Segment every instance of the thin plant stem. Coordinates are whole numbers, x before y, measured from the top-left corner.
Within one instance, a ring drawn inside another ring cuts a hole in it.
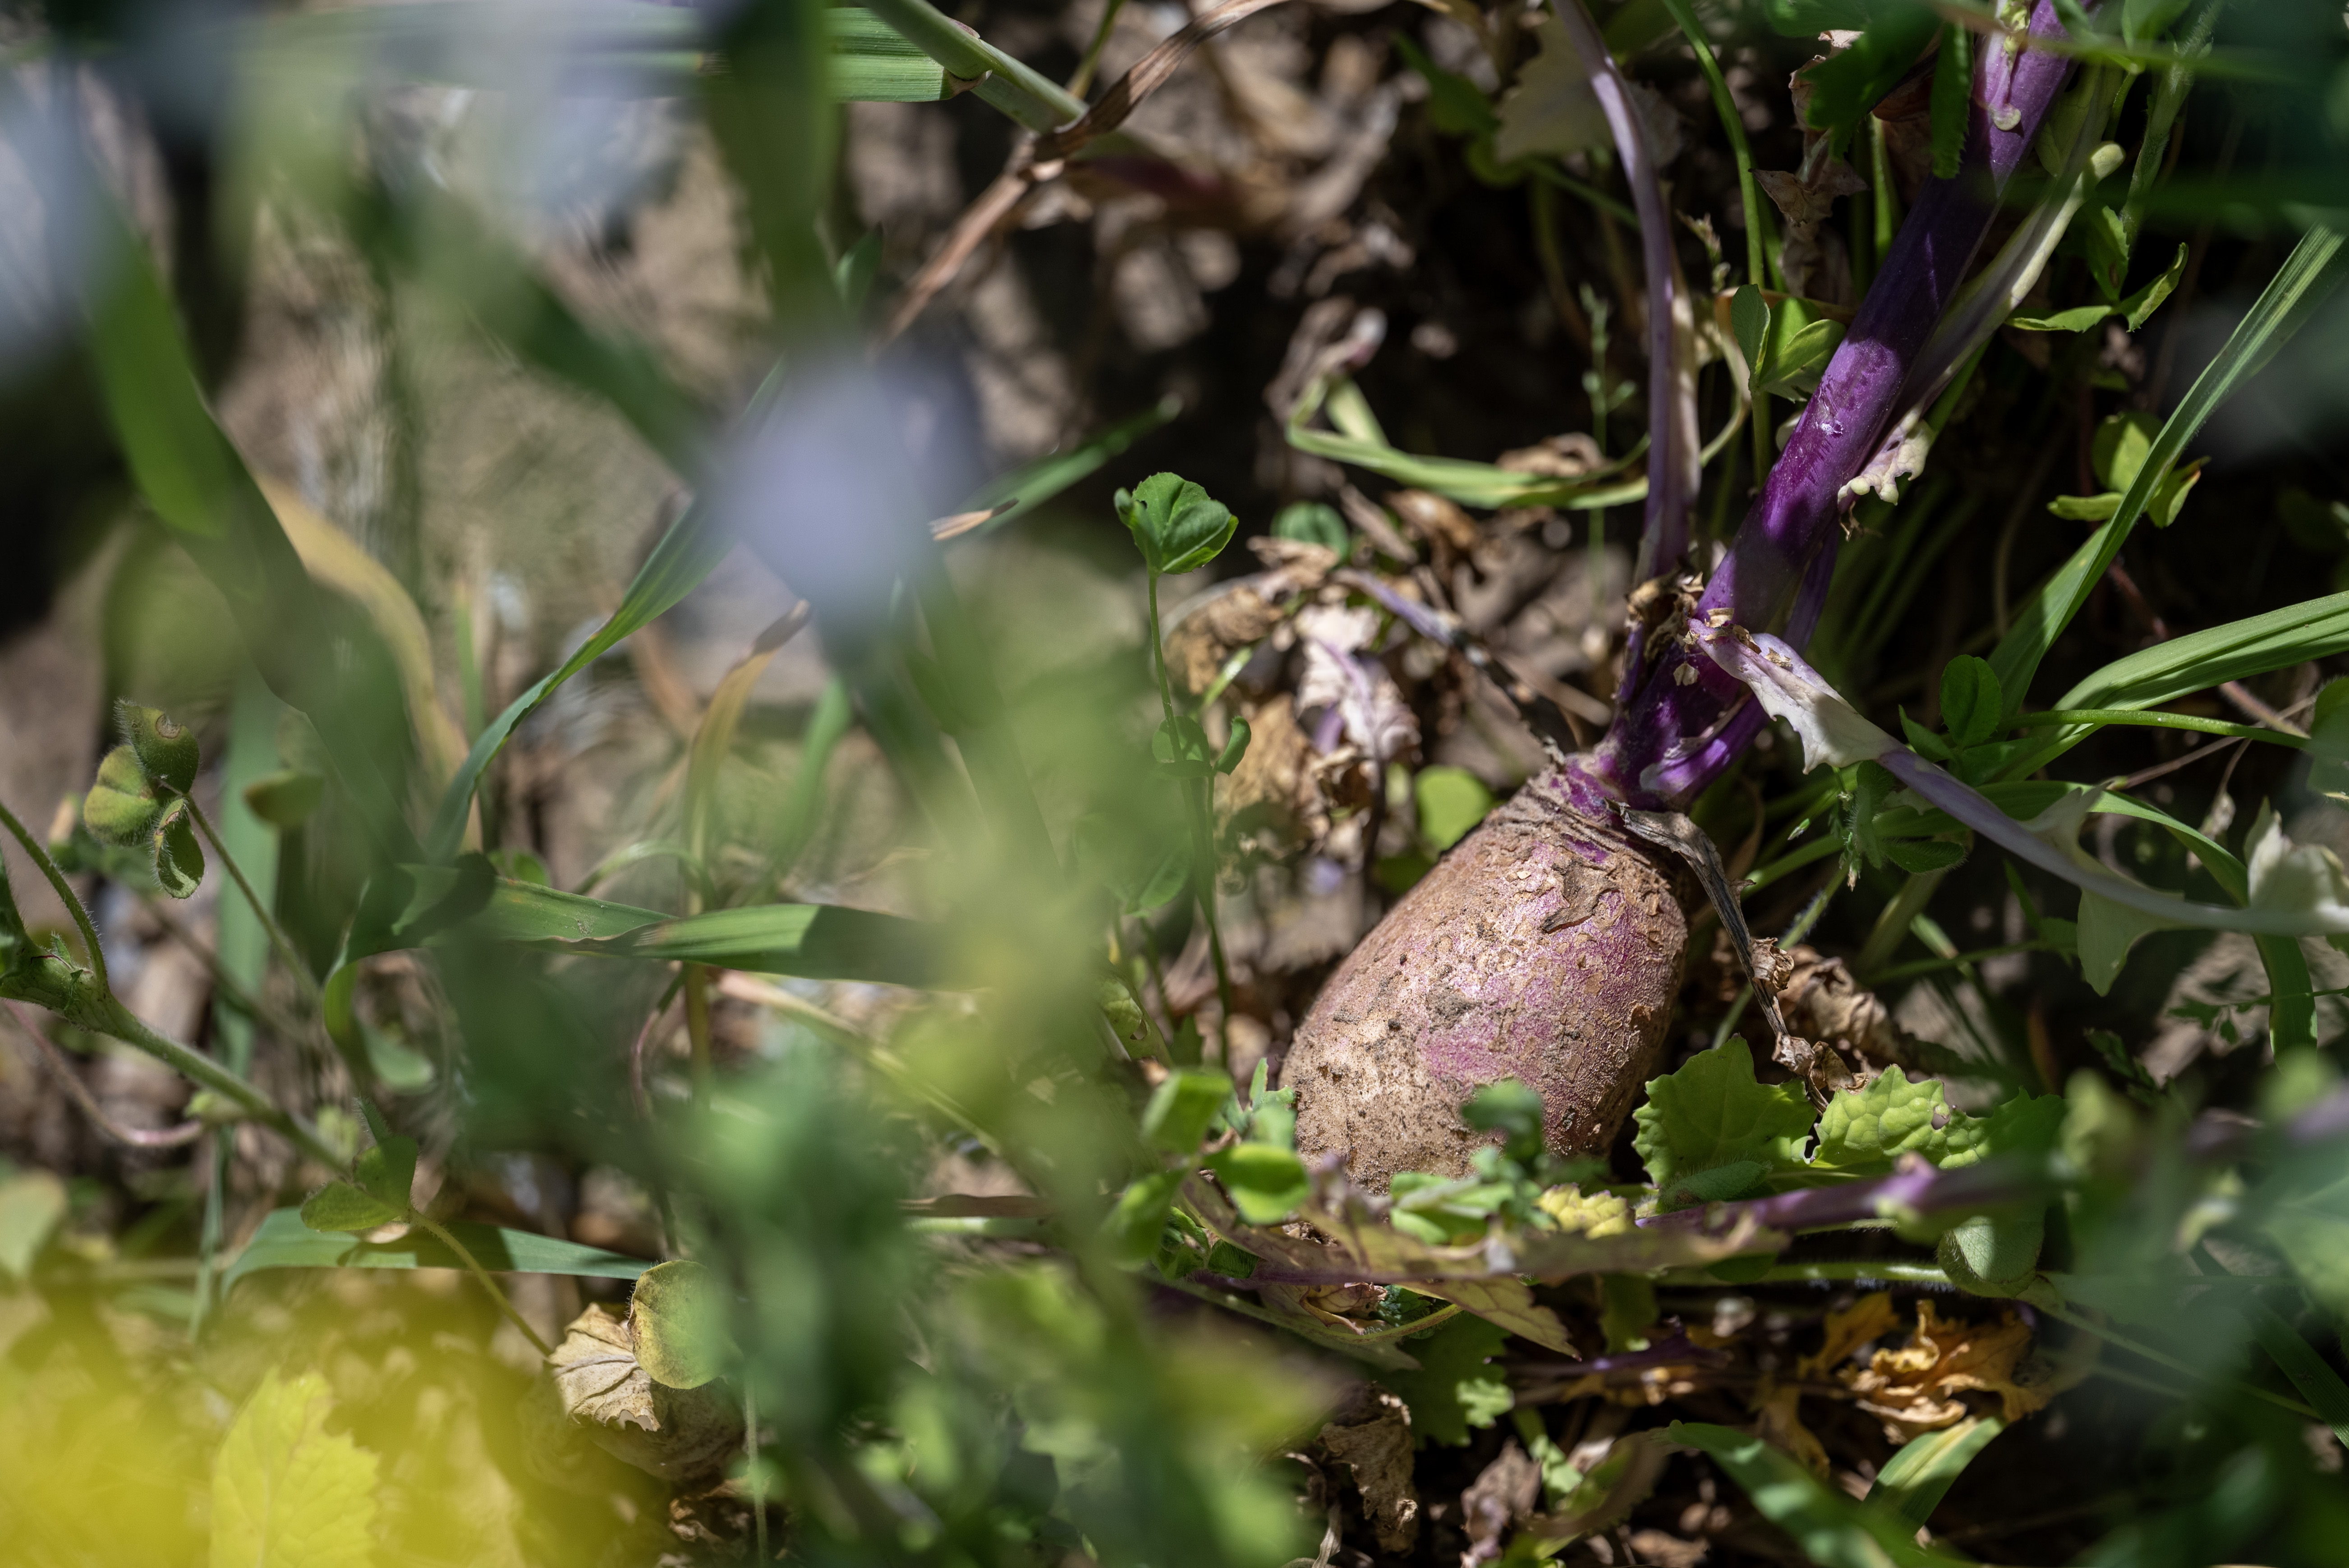
[[[1219,1037],[1228,1061],[1228,1036],[1233,1010],[1233,992],[1216,907],[1216,872],[1212,823],[1208,807],[1185,780],[1184,793],[1192,821],[1198,901],[1207,929],[1220,1007]],[[1175,716],[1170,676],[1164,649],[1158,597],[1159,574],[1154,570],[1146,573],[1149,643],[1164,719],[1171,729]],[[1374,844],[1367,853],[1375,857]],[[1205,786],[1212,790],[1211,779]]]
[[[1537,255],[1548,294],[1567,333],[1581,347],[1588,350],[1591,338],[1590,324],[1572,297],[1557,234],[1556,200],[1550,185],[1536,179],[1527,184],[1531,220]]]
[[[2097,1324],[2064,1308],[2033,1303],[2034,1306],[2055,1319],[2126,1351],[2176,1371],[2196,1381],[2217,1381],[2239,1392],[2250,1394],[2279,1407],[2311,1419],[2322,1419],[2313,1407],[2242,1380],[2230,1377],[2209,1379],[2209,1375],[2185,1361]]]
[[[47,880],[67,909],[86,945],[89,964],[100,989],[111,993],[104,953],[89,915],[46,849],[32,837],[18,818],[0,802],[0,820]]]
[[[1088,91],[1098,68],[1100,60],[1125,0],[1108,0],[1101,20],[1076,71],[1066,83],[1066,89],[1072,97],[1082,99]],[[761,1522],[761,1543],[763,1548],[763,1517]]]
[[[252,1120],[279,1133],[305,1156],[332,1169],[342,1169],[347,1162],[315,1128],[277,1104],[255,1085],[212,1059],[153,1030],[108,992],[92,1018],[71,1020],[141,1049],[188,1078],[232,1101]]]
[[[683,988],[687,1024],[691,1053],[691,1072],[694,1099],[698,1108],[707,1108],[714,1074],[707,975],[704,966],[689,963],[683,968]]]
[[[2085,709],[2079,710],[2055,710],[2014,715],[2008,722],[2017,728],[2036,728],[2079,724],[2141,726],[2195,732],[2240,740],[2256,740],[2298,749],[2307,745],[2309,738],[2266,727],[2244,725],[2191,715],[2147,710]]]
[[[1752,151],[1736,104],[1690,0],[1664,0],[1666,8],[1686,39],[1706,82],[1733,155],[1744,225],[1748,283],[1759,288],[1768,286],[1764,242],[1765,212],[1756,181]],[[1755,390],[1753,398],[1751,434],[1754,492],[1759,494],[1772,462],[1767,394]],[[1889,243],[1889,205],[1879,197],[1876,217],[1879,256]]]
[[[143,900],[147,913],[174,940],[205,967],[226,1006],[290,1039],[299,1039],[305,1032],[301,1026],[250,992],[227,969],[215,950],[202,940],[160,900],[150,898]]]
[[[453,1232],[419,1210],[410,1210],[410,1219],[453,1251],[486,1291],[501,1312],[520,1330],[543,1356],[551,1357],[554,1350],[520,1314],[506,1293]]]
[[[287,967],[314,1009],[323,1009],[323,1000],[315,977],[227,847],[219,834],[191,794],[181,792],[194,820],[262,924],[282,962]]]
[[[756,1547],[759,1561],[762,1563],[772,1561],[765,1510],[765,1480],[758,1435],[758,1420],[755,1395],[747,1376],[743,1384],[746,1457],[746,1476],[752,1502]],[[1114,0],[1109,14],[1113,16],[1116,9]]]

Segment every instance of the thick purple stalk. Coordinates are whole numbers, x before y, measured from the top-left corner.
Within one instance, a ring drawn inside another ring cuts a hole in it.
[[[1640,119],[1616,61],[1581,0],[1557,0],[1556,8],[1610,130],[1640,221],[1646,296],[1651,441],[1648,462],[1649,487],[1634,581],[1642,581],[1671,570],[1689,547],[1691,506],[1698,477],[1698,446],[1692,382],[1685,385],[1676,368],[1674,321],[1679,284],[1671,251],[1671,221]]]
[[[2000,195],[2073,69],[2070,58],[2033,50],[2017,54],[2004,40],[1992,40],[1980,50],[1964,166],[1954,179],[1930,181],[1920,195],[1767,482],[1698,605],[1700,620],[1714,610],[1754,630],[1779,630],[1798,649],[1806,642],[1832,576],[1845,485],[1867,464],[1898,408],[1909,373],[1962,279],[1990,224]],[[1638,805],[1681,805],[1720,774],[1764,721],[1739,681],[1683,645],[1675,645],[1649,665],[1599,749],[1579,762],[1609,792]],[[2038,0],[2030,23],[2033,36],[2068,37],[2050,0]]]

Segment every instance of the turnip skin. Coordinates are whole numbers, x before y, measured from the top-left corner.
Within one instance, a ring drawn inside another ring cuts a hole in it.
[[[1283,1084],[1299,1091],[1298,1149],[1308,1158],[1347,1150],[1353,1181],[1381,1191],[1400,1170],[1463,1174],[1483,1136],[1462,1122],[1458,1107],[1480,1085],[1515,1075],[1542,1094],[1548,1145],[1557,1152],[1603,1155],[1656,1070],[1678,989],[1693,894],[1651,848],[1625,833],[1598,790],[1570,764],[1538,775],[1446,855],[1338,968],[1298,1032],[1283,1066]]]

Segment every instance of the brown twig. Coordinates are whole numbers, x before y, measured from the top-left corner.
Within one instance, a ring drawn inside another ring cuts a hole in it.
[[[1209,38],[1282,0],[1226,0],[1153,48],[1077,120],[1047,135],[1016,144],[1005,171],[958,218],[943,244],[911,280],[874,342],[876,350],[897,338],[957,275],[986,240],[1009,221],[1031,191],[1060,178],[1069,159],[1093,140],[1119,128],[1150,94],[1164,84],[1196,48]]]
[[[146,1129],[125,1127],[105,1112],[61,1049],[49,1039],[22,1003],[8,1000],[5,1007],[23,1033],[32,1040],[44,1064],[89,1120],[108,1136],[132,1147],[163,1149],[184,1147],[202,1136],[207,1125],[201,1120],[190,1120],[168,1128]]]

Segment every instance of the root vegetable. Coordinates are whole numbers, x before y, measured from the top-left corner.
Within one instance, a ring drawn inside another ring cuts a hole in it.
[[[1536,778],[1407,893],[1340,968],[1297,1033],[1282,1078],[1299,1092],[1298,1147],[1308,1156],[1347,1150],[1355,1180],[1381,1189],[1401,1170],[1463,1172],[1480,1138],[1459,1119],[1458,1106],[1480,1085],[1516,1075],[1541,1092],[1550,1145],[1563,1153],[1604,1152],[1655,1069],[1679,983],[1693,890],[1676,891],[1684,874],[1622,830],[1610,805],[1680,806],[1722,773],[1766,720],[1741,683],[1679,640],[1634,659],[1614,725],[1596,749]],[[1965,161],[1955,179],[1931,181],[1918,200],[1787,445],[1697,607],[1700,618],[1782,632],[1797,649],[1807,640],[1831,580],[1847,486],[1872,455],[1917,358],[1985,234],[1998,199],[2071,72],[2069,57],[1999,42],[1979,51]],[[1651,493],[1680,496],[1668,429],[1651,432]],[[1651,545],[1679,538],[1686,518],[1651,506],[1641,559],[1660,559]],[[2064,36],[2051,0],[2040,0],[2030,20],[2034,36]],[[1649,257],[1651,296],[1670,298],[1669,253]],[[1644,168],[1635,139],[1624,152],[1627,171]]]

